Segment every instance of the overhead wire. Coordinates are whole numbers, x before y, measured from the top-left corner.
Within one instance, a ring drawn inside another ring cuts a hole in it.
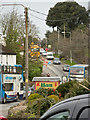
[[[39,14],[41,14],[47,16],[47,14],[43,13],[40,12],[30,8],[27,9],[30,10]]]
[[[31,14],[30,12],[30,15],[38,19],[46,21],[51,21],[53,22],[58,21],[56,22],[60,21],[62,21],[66,20],[64,21],[72,19],[76,17],[85,13],[87,13],[87,11],[86,11],[84,12],[83,12],[70,18],[63,19],[59,20],[46,20],[36,16]],[[39,14],[47,16],[49,16],[43,13],[30,8],[27,8],[30,10]]]

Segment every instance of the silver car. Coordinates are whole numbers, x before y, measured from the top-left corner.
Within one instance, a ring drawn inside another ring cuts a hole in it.
[[[54,58],[53,64],[61,64],[61,62],[59,58]]]
[[[63,70],[63,71],[67,71],[68,73],[70,65],[64,65]]]

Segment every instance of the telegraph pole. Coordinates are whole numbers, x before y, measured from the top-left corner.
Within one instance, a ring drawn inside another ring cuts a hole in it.
[[[25,73],[26,71],[25,79],[26,93],[26,99],[28,102],[28,9],[29,8],[25,7],[25,16],[26,30],[26,35],[25,48]]]
[[[26,92],[26,99],[28,102],[28,8],[26,7],[22,4],[0,4],[0,6],[13,6],[13,5],[17,6],[21,6],[25,8],[25,21],[26,31],[26,35],[25,48],[25,78]]]
[[[65,39],[65,23],[64,25],[64,41]]]

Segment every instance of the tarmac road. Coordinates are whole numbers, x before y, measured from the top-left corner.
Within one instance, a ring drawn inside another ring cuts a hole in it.
[[[17,102],[13,101],[9,101],[11,102],[8,102],[4,104],[1,104],[0,102],[0,115],[5,116],[3,117],[7,117],[9,108],[15,106],[20,102],[22,101]]]
[[[47,73],[51,74],[49,75],[52,76],[57,76],[61,77],[64,76],[68,76],[68,72],[63,71],[63,66],[65,66],[61,63],[60,65],[53,64],[53,63],[52,59],[51,61],[49,60],[47,61],[52,63],[50,64],[49,64],[45,65],[47,64],[43,65],[43,73],[41,73],[45,76],[47,76]]]

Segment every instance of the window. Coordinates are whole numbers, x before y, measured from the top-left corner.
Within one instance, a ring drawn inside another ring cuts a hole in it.
[[[67,111],[63,111],[65,112],[61,112],[51,116],[46,120],[67,120],[69,116],[69,112]]]
[[[85,120],[83,119],[88,120],[90,119],[90,108],[85,108],[81,113],[79,116],[79,119],[77,120],[83,120],[81,119]]]
[[[22,74],[20,73],[22,73],[22,68],[20,67],[16,67],[16,73]]]
[[[8,64],[8,55],[6,55],[6,64]]]
[[[1,56],[1,65],[2,63],[2,54]]]
[[[5,90],[6,91],[13,91],[13,83],[6,83],[4,84]]]
[[[20,83],[20,90],[23,90],[23,83]]]
[[[13,73],[13,66],[10,66],[10,73]]]

